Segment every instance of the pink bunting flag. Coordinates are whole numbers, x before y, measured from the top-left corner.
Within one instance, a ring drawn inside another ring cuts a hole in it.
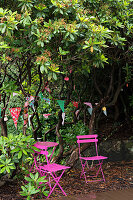
[[[30,96],[29,101],[33,101],[34,99],[34,97],[32,96]]]
[[[26,101],[24,105],[24,107],[28,107],[29,105],[29,101]]]
[[[84,104],[85,104],[91,108],[92,108],[92,104],[89,102],[84,102]]]
[[[17,130],[17,123],[21,109],[22,108],[18,107],[16,108],[9,108],[10,112],[14,122],[16,128]]]
[[[75,114],[77,118],[78,120],[79,118],[79,111],[81,110],[77,110],[75,113]]]
[[[47,120],[48,116],[52,115],[50,114],[43,114],[44,118],[46,118]]]
[[[13,91],[13,96],[19,95],[17,94],[19,93],[14,93]]]

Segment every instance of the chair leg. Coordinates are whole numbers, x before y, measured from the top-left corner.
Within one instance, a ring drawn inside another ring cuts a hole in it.
[[[54,180],[56,182],[54,186],[52,187],[54,188],[50,187],[50,192],[47,198],[49,198],[52,193],[57,185],[58,185],[64,195],[67,196],[63,189],[59,183],[59,181],[61,178],[65,170],[64,169],[59,177],[57,177],[57,176],[54,172],[54,176],[53,173],[50,173],[50,175],[51,175],[53,179],[51,180]],[[50,182],[51,182],[51,181],[50,180]],[[51,184],[50,185],[51,187]]]
[[[104,174],[102,169],[102,165],[101,167],[101,171],[103,178],[104,183],[105,181],[105,179]]]
[[[95,165],[98,166],[99,166],[98,171],[93,167],[95,171],[96,170],[97,171],[95,176],[92,177],[96,177],[97,177],[100,171],[101,171],[101,173],[103,178],[104,179],[98,180],[87,181],[86,175],[85,172],[86,174],[85,170],[86,162],[87,162],[86,160],[84,164],[82,160],[81,159],[82,171],[80,177],[80,179],[83,175],[86,183],[89,182],[98,181],[102,181],[103,180],[105,183],[105,179],[104,174],[102,168],[103,160],[101,160],[101,163],[99,160],[99,164]],[[92,169],[91,167],[89,168],[88,166],[89,170]],[[91,177],[93,176],[89,176]]]
[[[81,179],[82,175],[83,175],[86,182],[87,182],[85,172],[84,168],[85,170],[86,162],[87,162],[86,160],[84,164],[82,160],[81,159],[82,171],[80,177]]]

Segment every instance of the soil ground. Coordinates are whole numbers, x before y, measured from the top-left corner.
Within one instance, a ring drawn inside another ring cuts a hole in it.
[[[86,195],[91,193],[89,192],[96,192],[94,193],[101,192],[128,189],[132,188],[133,190],[133,159],[132,161],[124,162],[126,161],[118,162],[109,162],[103,165],[103,169],[106,180],[106,182],[93,182],[85,184],[84,179],[80,179],[80,176],[81,170],[77,169],[71,169],[70,171],[63,175],[62,179],[61,179],[60,183],[64,190],[67,194],[69,196],[82,195]],[[20,183],[15,181],[7,180],[4,185],[0,187],[0,200],[18,200],[27,199],[22,197],[19,193],[21,189]],[[62,194],[55,191],[51,196],[49,199],[52,200],[58,200],[64,196]],[[36,197],[33,199],[37,199]]]

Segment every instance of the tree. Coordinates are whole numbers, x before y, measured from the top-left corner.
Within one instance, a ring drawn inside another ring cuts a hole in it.
[[[132,0],[118,1],[119,0],[97,1],[87,0],[83,1],[79,0],[50,0],[52,1],[38,0],[33,1],[25,0],[17,0],[12,2],[13,4],[12,11],[10,10],[8,1],[2,1],[2,8],[0,10],[0,18],[1,22],[0,26],[1,36],[0,40],[1,44],[1,65],[2,71],[1,75],[4,81],[4,76],[8,77],[8,79],[15,82],[17,86],[17,90],[22,92],[25,97],[31,95],[35,97],[35,111],[33,111],[31,119],[32,129],[36,140],[41,123],[38,114],[38,93],[44,88],[47,81],[51,87],[52,92],[51,94],[52,98],[67,99],[65,106],[67,106],[72,98],[76,98],[80,102],[79,106],[81,113],[84,109],[82,103],[88,99],[99,102],[95,108],[90,119],[89,128],[90,134],[94,131],[95,119],[97,112],[104,106],[109,106],[116,105],[120,92],[123,87],[131,79],[132,35]],[[63,140],[60,131],[62,124],[62,112],[60,109],[58,122],[56,126],[56,134],[59,138],[60,148],[59,159],[63,154]],[[87,94],[87,90],[91,90],[91,94]],[[7,69],[5,74],[5,64]],[[37,123],[35,122],[35,116]],[[85,109],[84,116],[86,111]]]

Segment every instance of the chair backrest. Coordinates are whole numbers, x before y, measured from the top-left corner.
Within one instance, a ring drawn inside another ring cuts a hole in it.
[[[97,140],[98,135],[96,134],[92,135],[85,135],[75,136],[77,137],[77,141],[79,149],[79,154],[81,157],[81,151],[80,147],[81,149],[80,144],[85,143],[95,143],[96,153],[98,157],[98,151],[97,146],[98,138]]]
[[[44,155],[46,159],[46,162],[49,163],[48,157],[48,153],[49,154],[47,150],[46,149],[44,150],[38,151],[40,152],[34,151],[34,153],[36,153],[38,155]],[[35,158],[35,160],[36,160],[36,159]]]

